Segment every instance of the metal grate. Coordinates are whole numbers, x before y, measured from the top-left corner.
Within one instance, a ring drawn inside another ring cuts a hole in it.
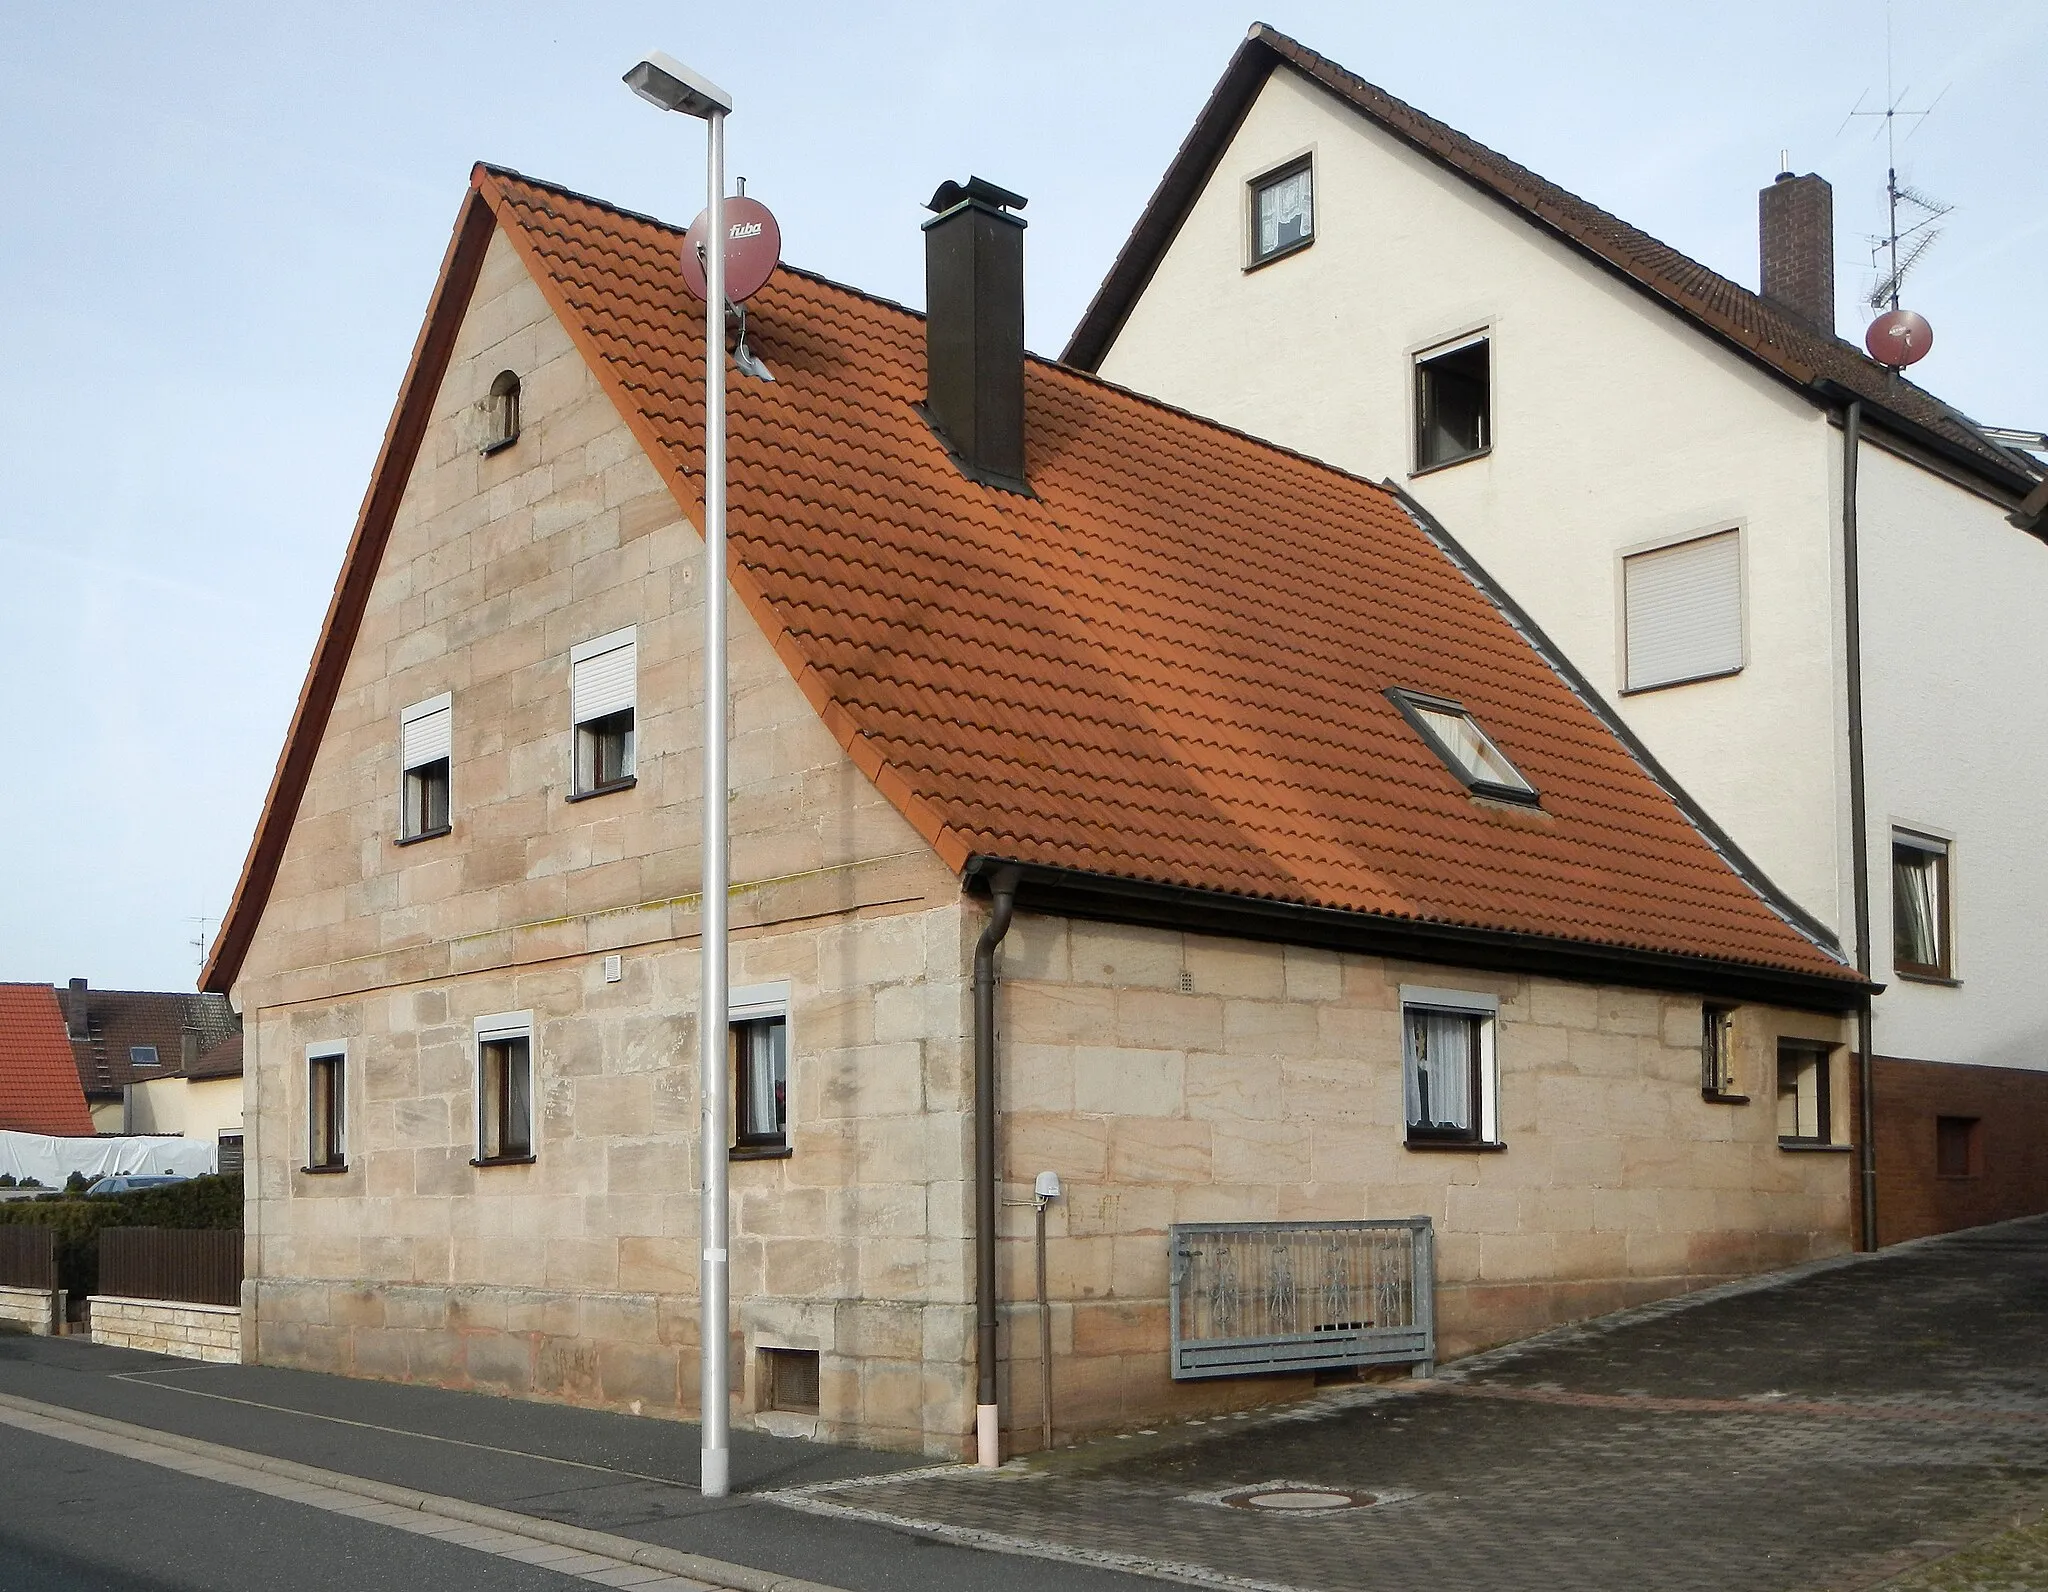
[[[1171,1226],[1172,1377],[1186,1379],[1409,1362],[1426,1372],[1433,1362],[1433,1233],[1428,1217],[1391,1220],[1314,1223],[1196,1223]]]
[[[764,1407],[770,1410],[814,1414],[819,1411],[820,1389],[820,1354],[816,1351],[781,1349],[762,1349],[762,1355],[766,1397]]]

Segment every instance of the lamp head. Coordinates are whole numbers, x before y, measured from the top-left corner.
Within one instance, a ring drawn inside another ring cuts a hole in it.
[[[1057,1171],[1044,1171],[1036,1175],[1034,1197],[1040,1201],[1060,1199],[1062,1193],[1060,1179]]]
[[[733,103],[730,95],[709,80],[663,52],[652,52],[624,75],[623,80],[637,95],[664,110],[677,111],[703,119],[730,112]]]

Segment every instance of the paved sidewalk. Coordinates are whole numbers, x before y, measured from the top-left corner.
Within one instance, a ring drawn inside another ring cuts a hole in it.
[[[1913,1588],[2035,1587],[2039,1580],[1944,1579],[1936,1559],[2006,1528],[2048,1499],[2048,1218],[1951,1236],[1596,1323],[1452,1366],[1437,1382],[1345,1391],[1277,1416],[1243,1417],[1079,1448],[1027,1467],[807,1484],[784,1494],[794,1506],[849,1520],[908,1524],[955,1540],[1060,1558],[1070,1566],[1111,1565],[1212,1585],[1382,1592],[1801,1592],[1868,1587],[1911,1573]],[[1382,1502],[1330,1511],[1227,1507],[1230,1490],[1283,1482],[1357,1491]],[[2015,1533],[2004,1561],[2039,1564],[2039,1540]]]

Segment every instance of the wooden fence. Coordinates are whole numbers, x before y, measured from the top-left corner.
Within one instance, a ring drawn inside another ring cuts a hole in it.
[[[46,1290],[55,1289],[57,1276],[55,1231],[47,1227],[24,1225],[20,1226],[0,1226],[0,1286]]]
[[[109,1227],[100,1232],[98,1295],[222,1305],[239,1305],[243,1275],[243,1233],[238,1230],[201,1230]]]

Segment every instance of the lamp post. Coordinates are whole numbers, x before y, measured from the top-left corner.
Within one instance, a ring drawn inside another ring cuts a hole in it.
[[[681,63],[657,51],[636,64],[623,78],[637,95],[663,109],[697,117],[707,122],[706,385],[704,492],[704,725],[699,1082],[701,1107],[700,1142],[703,1165],[700,1224],[701,1494],[723,1498],[729,1491],[728,1347],[729,1343],[728,1166],[725,1150],[728,1109],[727,839],[726,786],[726,490],[724,180],[723,122],[733,103],[727,93]]]

